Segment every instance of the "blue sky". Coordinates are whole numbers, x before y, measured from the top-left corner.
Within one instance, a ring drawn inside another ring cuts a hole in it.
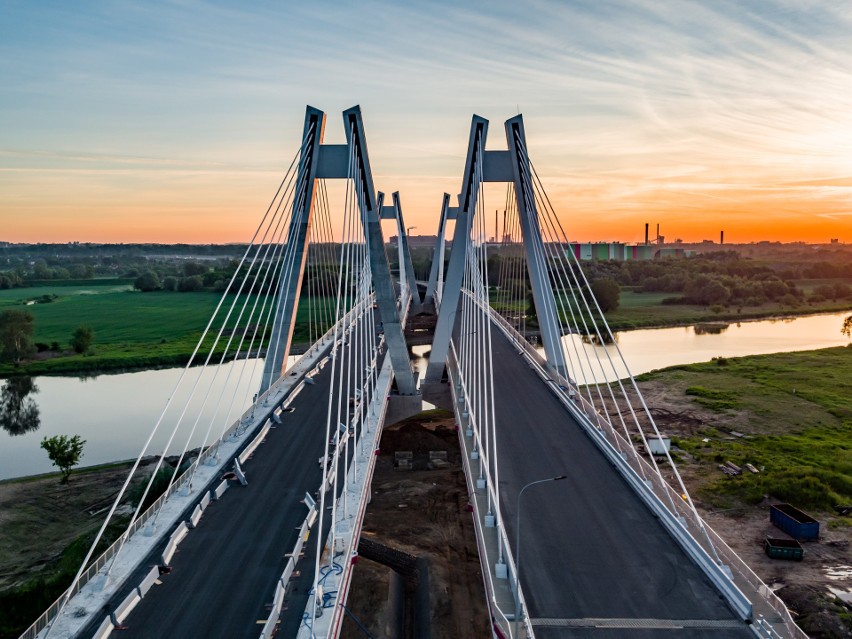
[[[401,192],[407,216],[420,233],[433,232],[443,191],[458,192],[470,117],[475,112],[492,120],[490,147],[503,148],[502,121],[521,110],[525,117],[530,153],[569,230],[577,239],[639,239],[644,221],[661,222],[669,235],[691,240],[717,236],[723,226],[731,240],[852,238],[852,4],[832,1],[673,2],[651,1],[434,3],[368,2],[301,3],[151,2],[0,2],[0,241],[238,241],[248,237],[298,144],[306,103],[328,112],[327,141],[342,142],[340,110],[361,104],[378,189]]]

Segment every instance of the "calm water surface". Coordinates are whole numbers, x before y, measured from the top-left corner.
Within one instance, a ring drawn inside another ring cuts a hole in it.
[[[9,383],[3,384],[3,401],[13,401],[22,418],[17,431],[27,428],[33,406],[38,409],[39,427],[14,436],[6,423],[0,433],[0,479],[53,471],[45,452],[38,447],[42,437],[60,434],[79,434],[87,441],[82,465],[91,465],[136,457],[172,393],[183,369],[165,369],[85,378],[41,377],[33,379],[37,391],[22,397],[10,397]],[[639,330],[616,333],[616,339],[634,375],[673,365],[706,361],[719,356],[730,357],[821,348],[848,344],[849,340],[839,333],[846,312],[811,317],[747,322],[714,327],[712,332],[693,327]],[[153,454],[163,450],[193,385],[198,382],[195,400],[184,418],[179,437],[169,446],[169,453],[181,453],[198,413],[209,382],[213,382],[212,390],[189,444],[190,448],[201,445],[209,424],[215,437],[250,405],[262,372],[262,360],[250,360],[247,367],[231,363],[209,370],[198,380],[200,369],[190,369],[174,401],[149,449]],[[572,336],[565,338],[570,353],[574,356],[574,347],[587,349],[593,360],[596,352],[607,367],[605,350],[615,362],[618,375],[625,374],[614,346],[593,346]],[[414,346],[412,363],[421,375],[425,367],[424,355],[430,348]],[[232,384],[240,379],[235,397]],[[230,372],[230,382],[225,392],[225,382]],[[591,371],[586,370],[587,380],[592,381]],[[599,369],[595,371],[599,381],[602,377]],[[607,378],[615,379],[611,370]]]
[[[201,445],[209,426],[211,437],[216,437],[251,405],[254,394],[259,386],[264,361],[260,359],[208,368],[203,374],[200,368],[189,368],[179,389],[174,391],[184,369],[173,368],[93,377],[39,377],[32,380],[37,390],[24,397],[10,397],[10,380],[5,380],[0,391],[4,405],[14,401],[26,416],[34,405],[38,409],[39,427],[22,434],[12,435],[10,425],[4,422],[0,431],[0,479],[49,472],[55,470],[39,444],[44,436],[79,434],[86,442],[81,465],[87,466],[137,457],[173,392],[174,399],[149,447],[149,453],[158,453],[165,448],[175,424],[181,420],[180,429],[168,449],[171,454],[179,454],[189,440],[189,449]],[[190,396],[189,407],[182,419],[180,415]],[[28,427],[28,419],[19,429]]]
[[[617,353],[619,348],[633,375],[675,365],[708,361],[715,357],[730,357],[818,349],[849,344],[849,340],[839,332],[844,318],[849,311],[824,315],[733,323],[698,324],[694,326],[658,329],[648,329],[619,332],[615,334],[618,349],[612,344],[604,346],[585,343],[577,336],[567,336],[563,338],[576,370],[575,376],[582,382],[584,373],[588,382],[602,381],[604,371],[608,381],[626,377],[628,372]],[[577,360],[585,362],[584,347],[593,365],[577,367]],[[597,363],[598,357],[603,364],[603,372]],[[611,368],[607,354],[614,364]]]

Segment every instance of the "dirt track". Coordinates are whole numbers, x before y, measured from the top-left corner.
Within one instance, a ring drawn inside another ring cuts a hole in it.
[[[468,502],[466,485],[460,463],[458,442],[453,419],[412,419],[385,429],[372,485],[373,495],[365,517],[363,535],[367,538],[428,559],[430,588],[432,637],[478,638],[489,636],[488,616],[471,514],[465,510]],[[348,607],[374,637],[388,636],[386,625],[392,613],[387,604],[390,568],[362,558],[354,571]],[[449,467],[438,470],[427,470],[428,451],[448,451]],[[414,455],[414,471],[394,470],[395,451],[412,451]],[[365,636],[352,619],[344,620],[342,637],[352,639]]]

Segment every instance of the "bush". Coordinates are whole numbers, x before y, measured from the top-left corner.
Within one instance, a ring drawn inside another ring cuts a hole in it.
[[[179,291],[184,292],[195,292],[203,289],[203,282],[201,276],[195,275],[194,276],[182,278],[179,283]]]
[[[93,332],[91,328],[87,326],[79,326],[74,332],[71,341],[71,345],[75,352],[80,353],[84,353],[89,350],[93,340]]]
[[[161,283],[158,276],[155,271],[148,270],[137,278],[134,282],[134,288],[135,288],[143,292],[150,292],[158,290],[161,288]]]
[[[610,278],[602,278],[594,281],[591,285],[591,291],[598,303],[601,309],[604,313],[616,310],[620,302],[620,288],[617,282]]]

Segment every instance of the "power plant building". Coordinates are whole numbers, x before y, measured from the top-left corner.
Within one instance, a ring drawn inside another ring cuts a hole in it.
[[[595,243],[569,243],[569,250],[573,252],[576,258],[580,260],[613,260],[617,261],[648,260],[654,259],[657,247],[653,245],[629,245],[619,242],[599,242]]]

